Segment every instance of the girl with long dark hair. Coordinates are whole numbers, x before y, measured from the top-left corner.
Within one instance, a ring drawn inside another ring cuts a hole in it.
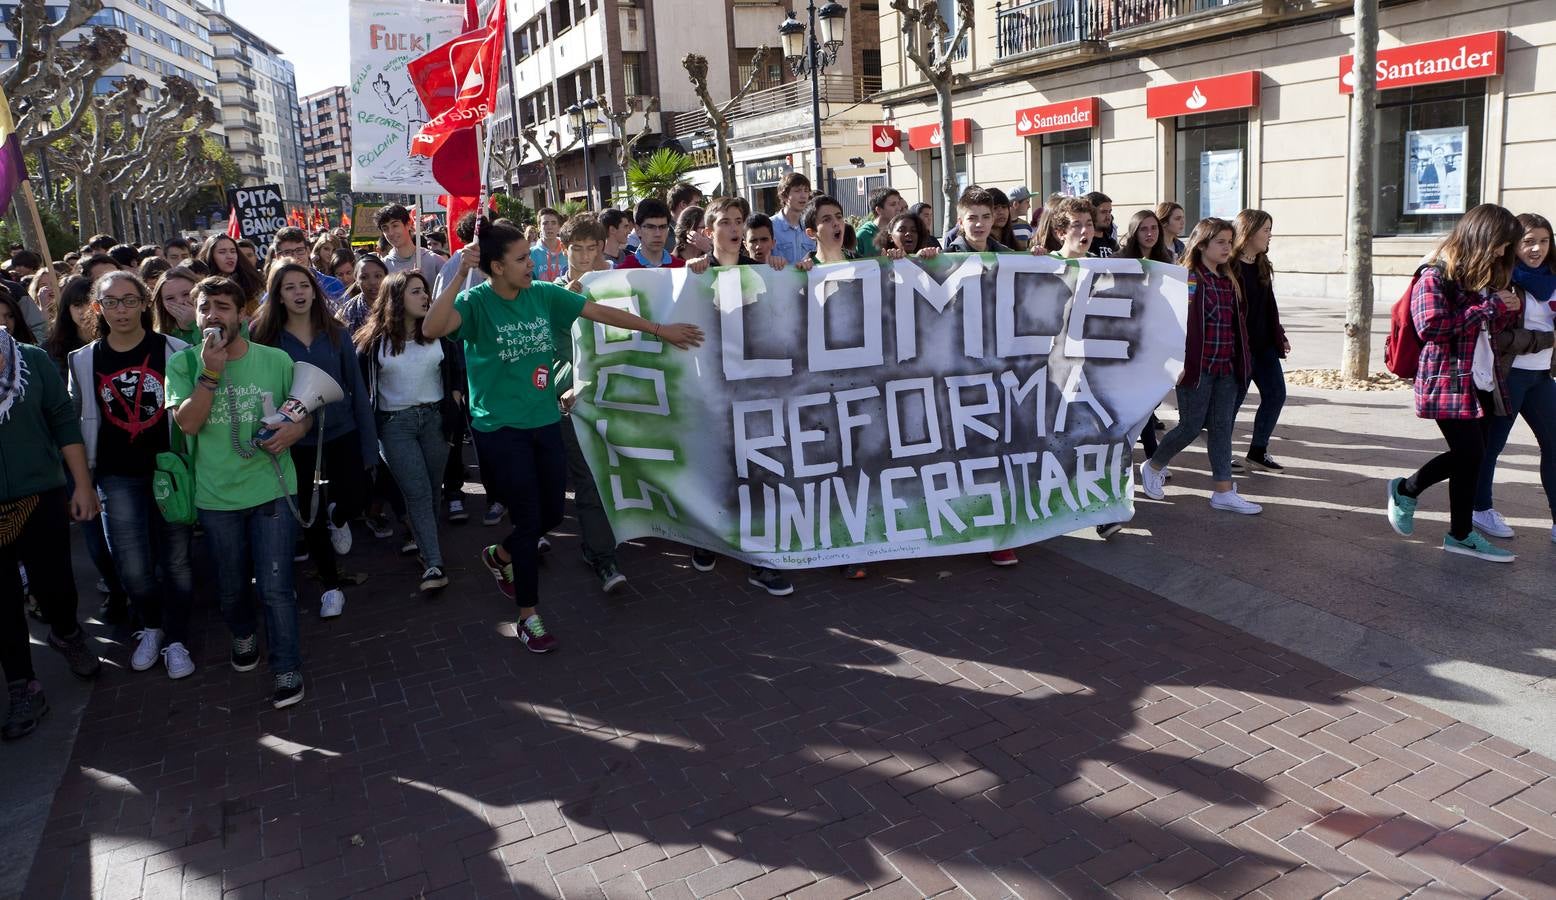
[[[166,411],[167,365],[173,354],[187,346],[181,339],[153,331],[152,294],[141,279],[127,271],[105,274],[91,286],[92,305],[105,324],[102,337],[69,354],[70,390],[80,412],[87,459],[102,507],[108,545],[117,573],[142,624],[129,664],[134,671],[147,671],[162,660],[170,677],[177,680],[193,673],[195,666],[184,644],[192,598],[191,527],[165,521],[153,496],[152,482],[157,455],[171,449],[172,422]]]
[[[322,408],[322,429],[314,428],[295,445],[291,456],[297,471],[298,509],[306,517],[312,505],[316,462],[323,467],[329,487],[327,496],[319,500],[317,513],[302,535],[309,555],[313,559],[324,590],[320,600],[321,617],[335,617],[344,610],[344,587],[350,580],[339,572],[337,557],[349,553],[353,541],[349,523],[365,502],[368,472],[378,458],[376,429],[356,353],[345,327],[329,313],[328,303],[310,268],[288,262],[270,267],[266,300],[251,325],[251,340],[285,350],[294,361],[307,362],[324,371],[340,385],[345,397]]]
[[[191,345],[200,341],[200,331],[195,319],[196,309],[192,293],[201,276],[186,266],[177,266],[164,273],[155,283],[151,290],[153,319],[156,330]]]
[[[1476,342],[1483,329],[1495,334],[1517,322],[1524,300],[1509,289],[1517,260],[1516,251],[1525,229],[1511,212],[1494,204],[1481,204],[1462,216],[1437,253],[1438,263],[1418,269],[1410,291],[1411,319],[1422,343],[1414,384],[1414,401],[1417,417],[1434,420],[1449,448],[1407,477],[1396,477],[1389,482],[1387,510],[1391,525],[1399,535],[1412,535],[1419,496],[1429,487],[1444,480],[1449,481],[1450,527],[1441,544],[1445,551],[1499,563],[1513,562],[1514,554],[1491,544],[1474,528],[1473,507],[1493,416],[1507,413],[1500,383],[1485,391],[1477,385],[1473,369]]]
[[[1268,446],[1288,394],[1281,362],[1291,349],[1280,321],[1279,312],[1273,290],[1273,269],[1268,253],[1273,227],[1273,218],[1264,210],[1244,209],[1235,218],[1234,266],[1246,311],[1249,345],[1252,361],[1252,381],[1259,391],[1260,399],[1254,421],[1250,445],[1246,458],[1250,464],[1271,472],[1284,472],[1284,466],[1268,453]]]
[[[378,302],[355,340],[380,441],[380,452],[403,498],[408,526],[422,557],[423,572],[419,588],[426,593],[448,585],[438,531],[438,490],[443,481],[453,435],[461,433],[463,412],[452,395],[464,389],[461,359],[449,340],[427,338],[421,326],[431,301],[431,287],[420,273],[412,270],[390,274],[378,289]]]
[[[236,282],[244,292],[246,297],[244,313],[248,317],[252,317],[257,309],[260,297],[264,289],[263,279],[254,263],[243,251],[238,242],[225,234],[216,234],[206,239],[195,258],[208,268],[210,275],[227,277]]]
[[[1139,210],[1131,217],[1117,252],[1113,255],[1118,258],[1133,258],[1165,263],[1175,263],[1176,259],[1170,254],[1163,237],[1160,221],[1153,210]]]
[[[1208,426],[1208,452],[1214,488],[1209,504],[1215,509],[1246,515],[1261,513],[1263,508],[1239,496],[1231,476],[1231,442],[1237,407],[1249,383],[1251,368],[1244,304],[1231,267],[1235,229],[1232,223],[1215,217],[1200,220],[1190,237],[1180,264],[1189,269],[1190,318],[1188,322],[1184,370],[1176,389],[1179,423],[1162,438],[1155,452],[1140,467],[1141,490],[1152,499],[1165,499],[1163,469]]]
[[[1175,261],[1184,255],[1185,245],[1182,237],[1187,227],[1185,208],[1171,200],[1160,202],[1156,208],[1155,213],[1162,230],[1162,241],[1170,255]]]
[[[1553,379],[1553,308],[1556,304],[1556,258],[1552,254],[1552,224],[1537,213],[1517,216],[1524,233],[1516,248],[1517,261],[1512,277],[1513,291],[1522,295],[1522,314],[1518,324],[1495,334],[1496,370],[1503,383],[1506,415],[1491,416],[1487,444],[1478,480],[1473,517],[1473,527],[1493,537],[1511,538],[1515,533],[1493,504],[1493,486],[1497,462],[1518,416],[1522,416],[1534,434],[1540,449],[1540,476],[1549,509],[1556,522],[1556,383]],[[1550,534],[1556,542],[1556,524]]]

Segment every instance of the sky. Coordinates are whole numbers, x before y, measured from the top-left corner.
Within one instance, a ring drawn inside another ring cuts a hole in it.
[[[299,97],[336,85],[345,85],[348,73],[347,16],[347,0],[225,0],[229,17],[280,49],[285,58],[295,66]]]

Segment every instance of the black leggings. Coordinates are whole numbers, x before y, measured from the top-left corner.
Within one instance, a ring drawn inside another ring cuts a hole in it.
[[[1425,489],[1444,480],[1448,480],[1451,517],[1449,534],[1457,540],[1465,540],[1473,529],[1472,519],[1475,495],[1491,422],[1490,415],[1477,419],[1441,419],[1436,422],[1448,446],[1448,451],[1430,459],[1401,485],[1401,493],[1408,497],[1418,497]]]
[[[18,566],[26,565],[31,591],[56,637],[68,637],[77,631],[77,596],[71,560],[69,499],[63,487],[41,493],[38,503],[15,541],[0,549],[0,666],[7,681],[31,680],[34,676],[30,653],[30,634],[24,609],[26,593],[23,589]],[[101,522],[94,519],[91,524],[101,529]]]
[[[360,435],[354,430],[324,443],[323,454],[324,477],[328,480],[314,523],[302,535],[325,590],[343,587],[328,529],[331,522],[329,506],[335,504],[333,523],[338,526],[348,523],[363,507],[367,489],[367,476],[360,448]],[[316,447],[298,445],[291,449],[298,484],[297,501],[299,512],[306,517],[312,500]]]

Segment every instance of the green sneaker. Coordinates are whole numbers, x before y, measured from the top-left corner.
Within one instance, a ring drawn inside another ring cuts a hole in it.
[[[1387,511],[1391,526],[1400,536],[1411,536],[1414,526],[1413,519],[1418,500],[1403,495],[1400,490],[1405,478],[1394,478],[1389,483],[1389,493]]]
[[[1455,540],[1451,535],[1445,535],[1443,549],[1447,552],[1470,556],[1491,562],[1502,563],[1511,563],[1516,558],[1515,554],[1492,544],[1478,532],[1472,530],[1464,541]]]

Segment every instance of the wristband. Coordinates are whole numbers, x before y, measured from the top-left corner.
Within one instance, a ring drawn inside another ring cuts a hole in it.
[[[208,378],[214,381],[219,381],[220,377],[220,373],[208,368],[203,368],[200,377],[204,378]]]
[[[218,389],[218,382],[202,378],[197,381],[197,385],[214,392]]]

